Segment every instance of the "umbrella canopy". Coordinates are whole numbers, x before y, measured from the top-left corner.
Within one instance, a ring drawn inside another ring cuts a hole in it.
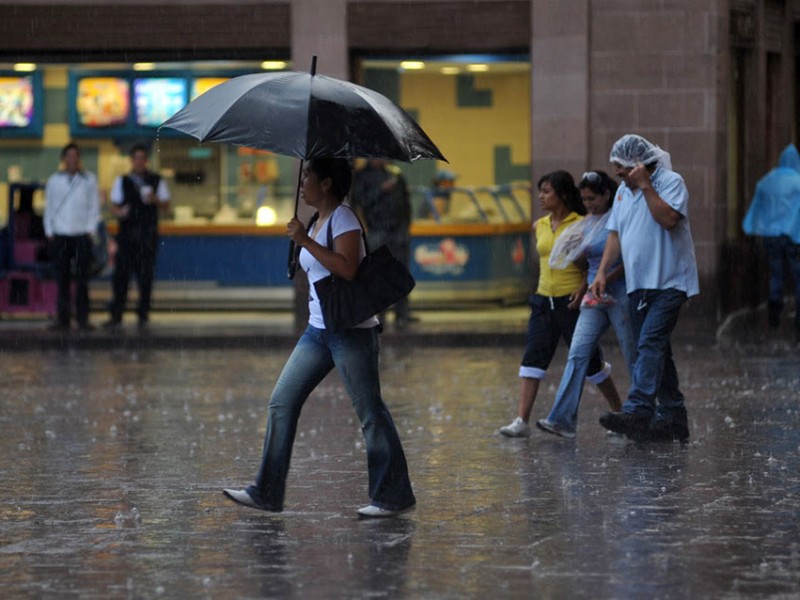
[[[410,162],[420,159],[446,159],[417,123],[404,111],[383,95],[352,83],[320,75],[298,72],[279,72],[246,75],[234,78],[211,89],[191,102],[162,125],[186,133],[202,141],[213,141],[266,150],[303,159],[320,157],[343,158],[381,158]]]

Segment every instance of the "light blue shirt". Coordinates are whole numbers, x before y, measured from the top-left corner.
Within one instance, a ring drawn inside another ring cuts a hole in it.
[[[588,264],[587,282],[590,286],[597,274],[609,233],[608,229],[604,228],[596,237],[591,244],[587,246],[584,254]],[[625,292],[625,279],[622,278],[607,284],[606,289],[608,294],[615,295],[619,292]],[[621,259],[616,261],[607,269],[609,273],[622,262]]]
[[[690,297],[699,294],[698,273],[688,214],[688,191],[681,176],[659,166],[651,176],[652,186],[662,199],[682,216],[675,228],[668,230],[659,225],[652,216],[641,190],[632,191],[623,183],[618,189],[607,228],[618,233],[625,267],[625,279],[628,294],[637,290],[655,290],[676,289],[684,292]]]

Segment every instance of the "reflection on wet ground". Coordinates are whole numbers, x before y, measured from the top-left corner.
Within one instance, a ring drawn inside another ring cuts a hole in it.
[[[354,510],[367,502],[365,456],[359,426],[338,376],[329,377],[311,398],[301,418],[284,514],[275,517],[226,503],[220,488],[249,483],[257,466],[265,423],[265,401],[289,350],[49,351],[0,355],[5,381],[0,394],[0,473],[0,594],[12,596],[101,598],[196,597],[534,597],[608,598],[785,597],[800,595],[800,362],[796,350],[754,346],[745,351],[683,345],[675,352],[689,406],[693,440],[688,444],[637,445],[606,434],[596,423],[605,406],[594,388],[585,393],[577,441],[569,442],[536,431],[529,440],[507,440],[494,433],[513,416],[517,387],[516,371],[521,348],[415,348],[386,346],[383,352],[383,387],[406,448],[419,508],[400,519],[360,522]],[[547,414],[564,357],[560,356],[534,410],[534,419]],[[622,364],[616,347],[609,347],[612,363]]]

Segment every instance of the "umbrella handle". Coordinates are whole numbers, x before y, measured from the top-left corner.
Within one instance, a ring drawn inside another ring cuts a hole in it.
[[[287,275],[289,280],[293,279],[296,273],[299,255],[299,249],[297,249],[293,240],[290,241],[287,265]],[[299,203],[299,194],[304,163],[303,159],[301,159],[298,176],[298,181],[296,191],[296,195],[294,211],[294,217],[297,217],[297,211]],[[310,72],[313,77],[316,73],[317,55],[313,55]]]
[[[299,248],[297,248],[293,240],[290,240],[289,251],[287,265],[287,274],[289,281],[294,278],[297,268],[299,253]],[[304,165],[304,160],[301,158],[299,167],[294,210],[294,216],[296,219],[299,203],[299,197]]]

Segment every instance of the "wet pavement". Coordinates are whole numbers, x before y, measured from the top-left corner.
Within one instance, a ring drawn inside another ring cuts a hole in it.
[[[0,392],[0,473],[0,595],[4,598],[225,598],[360,597],[456,598],[473,597],[613,598],[788,598],[800,595],[800,357],[787,339],[763,340],[761,334],[717,336],[716,328],[686,321],[676,337],[676,360],[690,412],[690,444],[637,444],[606,434],[596,422],[606,408],[594,387],[585,392],[577,440],[567,441],[536,431],[530,439],[508,440],[495,433],[514,416],[524,311],[495,322],[487,314],[466,324],[424,314],[412,332],[386,331],[382,352],[382,387],[405,446],[419,507],[401,518],[377,521],[357,519],[355,509],[367,503],[365,453],[358,423],[337,375],[327,378],[310,399],[301,417],[284,513],[275,516],[236,506],[222,498],[221,488],[249,484],[258,465],[269,393],[293,341],[292,322],[274,323],[258,316],[177,323],[155,314],[150,332],[141,336],[131,326],[119,338],[100,332],[57,342],[32,325],[6,323],[0,332],[0,359],[5,380]],[[534,409],[534,419],[547,415],[565,356],[561,350]],[[617,346],[605,347],[612,363],[622,365]],[[628,378],[616,369],[617,382],[626,389]],[[32,336],[47,342],[24,343]]]

